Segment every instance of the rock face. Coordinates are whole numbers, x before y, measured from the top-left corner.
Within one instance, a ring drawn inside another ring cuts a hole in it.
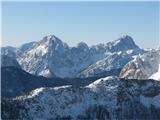
[[[152,50],[148,52],[143,55],[139,56],[125,65],[120,74],[120,77],[130,79],[134,79],[132,78],[139,79],[144,79],[144,78],[146,79],[150,77],[155,73],[158,72],[160,61],[160,51],[159,49],[157,50]]]
[[[96,76],[100,75],[99,76],[103,74],[103,75],[107,75],[108,71],[110,74],[110,75],[114,75],[118,76],[120,72],[120,71],[123,67],[127,63],[133,59],[134,54],[132,52],[134,51],[129,52],[127,51],[125,52],[118,52],[118,53],[116,52],[108,54],[104,59],[100,60],[95,63],[91,65],[86,69],[77,75],[77,77],[92,77]]]
[[[148,119],[160,119],[160,82],[152,80],[126,80],[120,79],[116,77],[105,77],[107,78],[102,78],[86,86],[77,87],[71,86],[65,86],[50,88],[39,88],[34,90],[28,94],[12,99],[2,99],[2,119],[45,119],[105,119]]]
[[[8,53],[4,52],[2,52],[8,55],[9,54],[15,54],[12,56],[16,57],[16,58],[22,69],[34,75],[38,75],[48,77],[54,77],[56,76],[62,78],[68,78],[83,77],[83,78],[87,77],[91,77],[100,76],[104,74],[107,74],[112,71],[117,71],[117,73],[119,73],[118,69],[122,69],[122,67],[136,56],[136,55],[145,53],[143,52],[145,51],[141,49],[136,45],[131,37],[126,35],[111,42],[109,42],[105,44],[100,44],[93,46],[89,47],[86,43],[82,42],[78,43],[76,47],[69,47],[66,43],[62,42],[59,38],[53,35],[49,35],[44,37],[41,41],[37,42],[33,42],[25,44],[13,51],[9,51]],[[5,48],[5,52],[7,49],[9,48]],[[119,74],[114,74],[117,75]]]

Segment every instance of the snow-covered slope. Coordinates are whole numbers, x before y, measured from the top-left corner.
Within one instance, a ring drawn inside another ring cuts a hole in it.
[[[106,45],[106,46],[110,52],[114,52],[125,51],[132,49],[131,50],[133,49],[136,50],[137,49],[139,53],[142,51],[139,51],[139,47],[135,44],[132,38],[133,37],[131,37],[127,35],[123,35],[122,37],[118,38],[118,39],[111,42],[108,42]]]
[[[33,46],[37,43],[35,42],[28,42],[30,43],[26,43],[17,48],[16,53],[17,56],[21,56],[19,55],[23,54],[30,49],[34,47]]]
[[[102,75],[102,73],[107,75],[107,72],[115,70],[114,74],[115,73],[114,75],[119,75],[119,74],[118,70],[119,72],[123,67],[127,63],[133,59],[137,55],[133,53],[135,51],[133,50],[129,50],[127,51],[123,51],[125,52],[120,51],[120,52],[109,53],[104,59],[100,60],[95,63],[91,65],[86,69],[82,72],[78,74],[78,77],[91,77],[99,75]],[[117,73],[116,71],[117,69]]]
[[[158,72],[155,73],[150,77],[151,79],[160,80],[160,63],[159,66]]]
[[[36,89],[28,94],[15,98],[12,100],[2,99],[2,118],[5,119],[65,119],[76,119],[74,120],[81,119],[160,119],[159,112],[160,114],[160,82],[152,80],[142,80],[144,81],[136,80],[126,80],[120,79],[116,77],[105,77],[107,78],[102,78],[94,82],[89,85],[82,87],[66,86],[51,88],[40,88]]]
[[[132,38],[128,36],[123,36],[117,40],[110,42],[106,44],[101,44],[89,47],[88,47],[86,43],[82,42],[80,43],[75,47],[70,47],[65,43],[60,40],[60,39],[53,35],[50,35],[45,37],[40,41],[36,43],[22,55],[18,56],[17,60],[23,69],[28,72],[35,75],[42,75],[48,77],[53,77],[55,76],[63,78],[71,78],[75,77],[80,76],[86,77],[91,75],[86,75],[86,71],[94,71],[95,69],[99,70],[101,69],[98,74],[106,72],[106,70],[110,70],[119,68],[126,64],[128,61],[132,59],[133,55],[135,55],[143,53],[144,51],[137,46],[134,42]],[[117,60],[117,64],[119,64],[119,66],[108,66],[108,68],[102,69],[112,62],[110,61],[114,61]],[[115,56],[121,56],[118,54],[127,54],[127,55],[122,56],[119,61],[118,57],[115,58]],[[126,51],[130,52],[133,54],[128,54],[124,52]],[[92,72],[92,76],[97,73]],[[121,65],[120,61],[124,61]],[[96,68],[91,67],[96,65]],[[107,65],[102,65],[102,64],[106,64]],[[79,74],[82,73],[82,75]],[[103,63],[101,64],[98,63]]]
[[[155,50],[154,49],[149,51],[143,55],[137,57],[133,60],[131,61],[126,65],[125,65],[120,74],[120,77],[127,78],[134,78],[136,79],[147,78],[151,77],[154,73],[158,72],[160,61],[160,51],[159,49]]]

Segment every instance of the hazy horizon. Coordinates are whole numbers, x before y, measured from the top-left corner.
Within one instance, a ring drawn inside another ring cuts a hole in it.
[[[85,42],[90,46],[115,40],[123,35],[128,35],[132,37],[137,45],[143,48],[155,48],[159,45],[159,2],[2,2],[2,46],[13,46],[17,47],[25,43],[42,40],[41,39],[45,36],[49,34],[53,34],[71,46],[76,46],[77,43],[81,42]]]

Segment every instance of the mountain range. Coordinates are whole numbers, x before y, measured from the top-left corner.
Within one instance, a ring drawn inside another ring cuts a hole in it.
[[[1,48],[1,80],[2,102],[1,100],[2,111],[1,115],[3,119],[73,119],[77,120],[86,119],[102,119],[106,120],[111,119],[160,119],[160,81],[160,49],[143,49],[136,45],[132,37],[125,35],[111,42],[90,46],[83,42],[78,43],[76,47],[71,47],[54,35],[48,35],[39,41],[27,43],[19,47],[15,47],[9,46]]]
[[[53,35],[49,35],[47,36],[46,36],[41,40],[37,42],[33,42],[25,44],[18,48],[8,47],[2,48],[2,55],[5,55],[13,57],[17,60],[22,69],[34,75],[38,75],[46,77],[57,77],[64,78],[87,77],[92,77],[101,75],[114,70],[115,72],[117,69],[117,74],[114,75],[118,75],[123,66],[138,55],[144,53],[145,51],[136,45],[131,37],[127,35],[125,35],[111,42],[109,42],[105,44],[100,44],[89,47],[86,43],[82,42],[78,43],[76,47],[70,47],[65,43],[57,37]]]

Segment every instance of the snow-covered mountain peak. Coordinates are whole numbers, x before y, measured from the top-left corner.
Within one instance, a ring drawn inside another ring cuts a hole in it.
[[[43,38],[45,39],[50,40],[55,40],[60,39],[53,34],[49,34],[51,35],[47,35]]]
[[[133,40],[131,36],[127,35],[121,35],[123,36],[119,37],[119,39],[123,39],[127,40],[132,39]]]
[[[127,35],[123,35],[123,36],[114,41],[113,40],[114,45],[121,44],[121,43],[129,45],[131,45],[133,48],[135,45],[133,38]]]
[[[69,47],[68,46],[67,44],[62,42],[59,38],[54,35],[48,35],[46,36],[40,41],[36,43],[35,44],[33,48],[28,51],[30,53],[36,53],[39,57],[39,55],[44,56],[42,55],[48,54],[53,51],[56,50],[61,49],[62,51],[65,47]]]
[[[57,44],[62,45],[63,45],[63,43],[59,38],[54,35],[48,35],[44,37],[40,42],[40,43],[48,45],[52,46],[50,45],[59,45]]]
[[[132,38],[133,37],[131,37],[127,35],[123,35],[123,36],[113,41],[106,44],[107,48],[108,46],[109,51],[113,52],[124,51],[128,50],[132,50],[132,49],[140,51],[140,48],[137,46]]]

